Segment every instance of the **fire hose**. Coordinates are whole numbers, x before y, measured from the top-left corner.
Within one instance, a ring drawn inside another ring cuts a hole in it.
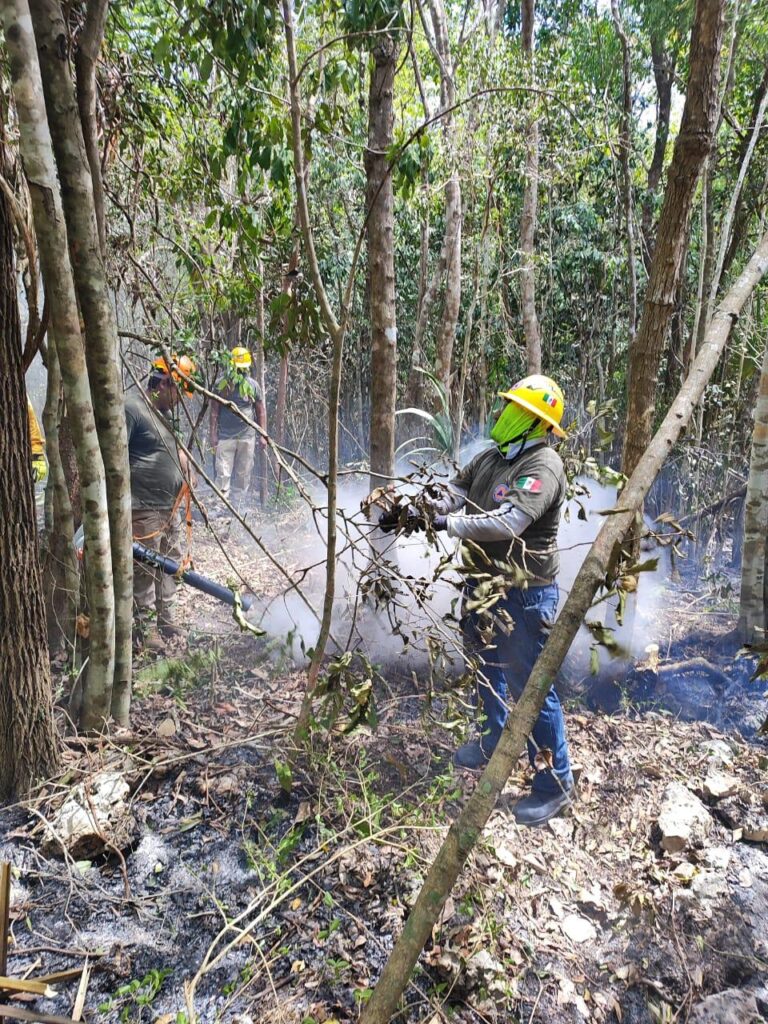
[[[133,556],[135,560],[158,568],[167,574],[173,576],[182,582],[230,606],[235,606],[235,594],[233,590],[216,582],[205,576],[192,570],[186,569],[180,572],[180,563],[138,542],[133,542]],[[253,604],[253,598],[247,595],[240,595],[240,601],[243,611],[247,612]]]
[[[160,553],[138,542],[133,542],[133,556],[135,560],[154,567],[195,589],[200,591],[232,607],[236,605],[236,596],[234,590],[190,569],[181,569],[179,562]],[[75,537],[75,547],[79,558],[82,558],[84,539],[83,530],[81,526]],[[244,594],[239,596],[240,606],[243,612],[247,612],[253,604],[253,597]]]

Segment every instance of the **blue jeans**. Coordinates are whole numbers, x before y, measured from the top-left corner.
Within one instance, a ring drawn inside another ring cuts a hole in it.
[[[466,653],[478,660],[482,677],[478,681],[478,691],[482,706],[484,721],[481,743],[485,752],[490,754],[497,744],[508,715],[506,706],[508,695],[518,700],[554,621],[559,597],[558,587],[555,583],[543,586],[531,586],[526,589],[512,587],[490,610],[466,612],[461,621]],[[547,748],[552,752],[553,770],[537,771],[533,785],[533,792],[552,794],[561,793],[561,785],[569,788],[573,782],[570,765],[563,712],[557,693],[551,688],[531,734],[534,742],[528,741],[528,753],[532,767],[537,749]],[[503,624],[505,616],[499,617],[499,612],[506,612],[515,626],[510,633]],[[470,597],[474,589],[470,586],[465,593]]]

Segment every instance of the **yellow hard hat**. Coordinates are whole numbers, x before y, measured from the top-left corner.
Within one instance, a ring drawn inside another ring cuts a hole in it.
[[[171,357],[174,369],[170,369],[164,357],[160,357],[155,360],[153,364],[153,368],[155,372],[171,376],[174,381],[182,387],[186,394],[191,395],[195,391],[185,379],[191,377],[195,372],[196,367],[192,359],[187,356],[179,356],[173,352]]]
[[[506,392],[499,392],[499,396],[515,404],[550,425],[554,434],[560,437],[566,437],[565,432],[560,426],[564,411],[564,395],[558,384],[549,377],[542,375],[531,375],[518,382]]]
[[[243,347],[235,347],[231,352],[231,361],[233,366],[244,369],[250,368],[252,364],[252,356],[249,350]]]

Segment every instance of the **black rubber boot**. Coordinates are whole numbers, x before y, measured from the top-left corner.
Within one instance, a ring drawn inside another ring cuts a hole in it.
[[[490,755],[485,753],[479,741],[471,741],[460,747],[455,753],[453,757],[453,762],[455,766],[466,769],[478,771],[483,770],[490,759]]]
[[[513,808],[513,813],[516,823],[521,826],[538,827],[543,825],[553,818],[561,814],[570,806],[572,800],[573,788],[553,794],[533,792],[519,801]]]

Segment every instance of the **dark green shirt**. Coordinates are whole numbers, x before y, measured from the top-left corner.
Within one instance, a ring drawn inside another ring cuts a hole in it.
[[[557,544],[558,529],[566,490],[566,481],[562,461],[554,449],[543,443],[529,448],[510,461],[495,447],[482,452],[466,466],[450,484],[451,492],[465,497],[462,517],[450,516],[449,523],[463,528],[448,531],[467,540],[472,540],[473,517],[480,529],[484,513],[496,513],[511,506],[520,510],[532,520],[521,535],[498,541],[478,540],[467,546],[470,562],[493,574],[502,574],[508,565],[514,566],[540,580],[553,580],[559,571],[559,556]]]
[[[170,509],[174,506],[183,481],[174,434],[171,425],[163,416],[148,405],[146,398],[134,390],[125,396],[125,407],[131,479],[132,505],[134,509]]]

